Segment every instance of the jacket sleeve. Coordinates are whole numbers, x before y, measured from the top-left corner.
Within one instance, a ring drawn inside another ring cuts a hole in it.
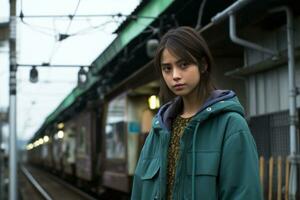
[[[134,176],[131,195],[131,200],[137,200],[141,199],[141,187],[142,185],[141,180],[138,176]]]
[[[219,199],[226,200],[263,200],[262,195],[260,182],[259,178],[258,161],[258,156],[256,146],[253,138],[249,130],[247,124],[246,127],[231,134],[224,140],[221,161],[220,165],[219,188]]]
[[[139,160],[138,160],[135,171],[133,179],[131,195],[131,200],[137,200],[141,199],[141,196],[142,184],[140,176],[139,176],[136,174],[139,167],[140,167],[142,158],[143,151],[145,148],[146,143],[145,143],[140,154]],[[148,135],[146,140],[147,142],[148,137]]]
[[[149,146],[150,144],[153,140],[153,129],[151,129],[146,139],[142,149],[140,155],[139,159],[137,163],[133,179],[131,195],[131,200],[141,200],[142,192],[142,188],[143,186],[140,174],[141,173],[142,161],[145,156],[149,150]]]

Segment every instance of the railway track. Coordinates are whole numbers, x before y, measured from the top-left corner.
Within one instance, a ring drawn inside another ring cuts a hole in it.
[[[34,199],[39,200],[39,199],[54,200],[61,200],[59,199],[68,200],[95,200],[96,198],[86,193],[66,182],[42,170],[35,168],[22,166],[21,169],[23,177],[22,182],[26,186],[22,186],[23,191],[21,191],[22,199],[25,200],[30,200]],[[28,185],[29,182],[32,188],[30,189]],[[25,192],[23,187],[27,188]]]

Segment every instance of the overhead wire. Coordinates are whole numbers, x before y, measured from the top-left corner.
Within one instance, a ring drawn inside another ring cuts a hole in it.
[[[51,51],[48,61],[48,63],[51,63],[54,56],[56,52],[57,52],[61,45],[62,44],[55,39],[54,44]]]
[[[110,23],[114,22],[117,24],[123,23],[122,22],[127,18],[123,19],[121,18],[123,17],[142,18],[154,18],[156,17],[146,16],[140,16],[126,15],[118,13],[119,14],[113,14],[97,15],[99,17],[112,17],[113,20],[110,20],[96,26],[91,25],[91,26],[72,34],[67,34],[71,25],[71,23],[77,15],[69,15],[69,19],[73,18],[72,19],[68,25],[68,27],[66,31],[66,35],[73,36],[80,35],[83,31],[83,34],[87,34],[84,32],[88,32],[88,30],[95,30],[101,28],[101,27]],[[55,17],[60,17],[67,16],[67,15],[57,16],[45,16],[48,17],[53,17],[53,28],[46,27],[37,25],[31,24],[25,21],[24,18],[30,17],[28,16],[24,16],[22,9],[21,8],[21,13],[19,17],[21,18],[21,22],[33,30],[49,36],[57,36],[58,31],[56,30],[55,25]],[[95,17],[96,15],[81,15],[88,19],[91,17]],[[49,32],[43,31],[43,29],[48,30],[52,32],[54,32],[54,35]],[[36,17],[44,17],[42,16],[33,16]]]
[[[78,2],[74,12],[73,15],[70,15],[70,20],[66,30],[65,33],[68,34],[68,32],[71,26],[74,16],[75,16],[80,4],[81,0],[78,0]]]
[[[61,45],[61,41],[71,36],[74,36],[87,34],[93,31],[97,31],[101,30],[105,32],[105,26],[111,23],[115,23],[119,24],[123,22],[125,19],[130,18],[135,19],[136,22],[145,26],[146,24],[143,23],[136,19],[140,18],[151,19],[157,17],[147,16],[125,15],[120,13],[114,14],[92,15],[76,15],[78,9],[81,2],[81,0],[78,0],[77,4],[74,11],[72,15],[50,16],[24,16],[23,9],[23,0],[21,0],[21,10],[20,14],[21,22],[28,27],[33,30],[45,35],[50,36],[55,38],[54,44],[51,51],[48,61],[48,63],[51,63],[56,53],[59,49]],[[68,16],[70,21],[66,29],[65,34],[60,34],[56,27],[55,20],[54,18],[53,21],[53,28],[52,28],[41,26],[30,24],[25,21],[24,18],[29,17],[40,17],[38,18],[47,17],[53,17],[53,18],[57,17],[62,18],[62,17],[66,17]],[[113,18],[112,19],[95,26],[90,24],[90,27],[87,27],[80,30],[76,32],[69,34],[69,31],[71,27],[73,21],[76,16],[87,17],[105,17],[109,16]],[[148,30],[142,31],[145,32],[156,32],[157,30],[158,29],[150,25],[146,25],[149,27],[146,29],[152,29],[147,31]],[[111,32],[108,34],[112,34]],[[123,19],[121,18],[126,17]]]
[[[33,25],[28,23],[23,20],[20,21],[29,28],[35,31],[45,35],[53,37],[54,35],[48,32],[44,31],[43,31],[37,28],[49,29],[51,28],[44,27]]]
[[[79,35],[88,33],[89,29],[92,33],[92,31],[97,30],[103,30],[107,24],[109,24],[115,22],[111,19],[99,25],[93,25],[90,20],[91,19],[86,19],[86,21],[89,26],[89,27],[82,29],[76,32],[75,35]]]
[[[57,30],[56,27],[55,19],[52,20],[53,31],[56,36],[58,32]]]
[[[85,28],[78,31],[74,33],[70,34],[70,36],[84,35],[85,34],[91,33],[91,31],[95,31],[96,29],[98,32],[99,28],[101,30],[100,28],[103,28],[104,29],[106,25],[111,24],[109,23],[113,23],[116,21],[112,20],[108,20],[110,21],[107,21],[101,24],[94,26],[95,25],[90,25],[90,27]]]
[[[23,7],[23,0],[20,1],[21,7],[20,16],[19,16],[21,20],[21,22],[29,28],[33,30],[43,34],[49,36],[53,37],[55,35],[50,34],[52,33],[46,32],[40,29],[52,30],[51,31],[53,30],[51,28],[37,25],[30,24],[26,22],[25,22],[24,18]]]
[[[58,37],[56,41],[55,39],[55,43],[52,49],[52,51],[48,60],[48,63],[52,63],[51,62],[55,54],[59,49],[61,47],[61,43],[60,42],[58,43],[56,42],[60,41]],[[65,32],[67,36],[68,34],[68,32],[71,26],[73,20],[73,16],[75,16],[79,7],[81,0],[78,0],[78,2],[76,6],[75,10],[71,18],[71,15],[70,17],[70,21]]]
[[[142,16],[140,15],[138,16],[130,14],[124,14],[118,13],[116,14],[88,14],[74,15],[27,15],[23,17],[28,18],[60,18],[62,20],[70,19],[70,17],[77,18],[87,18],[104,17],[121,17],[130,18],[128,17],[135,18],[155,18],[157,17],[147,16]]]

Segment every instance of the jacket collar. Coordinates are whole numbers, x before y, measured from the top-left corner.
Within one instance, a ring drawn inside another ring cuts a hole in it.
[[[192,121],[197,121],[198,123],[210,117],[218,114],[221,112],[235,111],[243,115],[243,109],[238,101],[234,92],[229,90],[215,90],[202,106],[200,107],[198,111],[193,118],[190,123],[195,123]],[[170,132],[171,128],[172,122],[180,112],[182,110],[183,102],[181,97],[176,97],[171,101],[167,103],[160,108],[158,113],[154,119],[153,123],[153,127],[157,129],[158,127]]]

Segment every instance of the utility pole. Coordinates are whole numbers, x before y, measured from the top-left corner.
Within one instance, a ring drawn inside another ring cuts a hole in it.
[[[17,164],[16,131],[16,75],[17,70],[16,59],[16,0],[10,0],[10,16],[9,23],[10,21],[9,34],[9,62],[10,66],[9,89],[9,200],[17,200],[18,191],[17,184]]]
[[[3,179],[4,175],[3,177],[4,169],[3,171],[4,166],[4,162],[3,155],[4,152],[2,150],[2,146],[1,148],[2,144],[2,121],[0,116],[0,200],[3,199],[3,194],[4,192],[3,187],[4,187],[3,183]],[[1,116],[1,112],[0,114]]]
[[[4,193],[4,171],[5,167],[4,156],[4,149],[2,149],[1,144],[3,143],[3,139],[2,128],[4,124],[7,124],[8,120],[8,114],[6,109],[1,109],[0,107],[0,200],[4,199],[6,197]]]

